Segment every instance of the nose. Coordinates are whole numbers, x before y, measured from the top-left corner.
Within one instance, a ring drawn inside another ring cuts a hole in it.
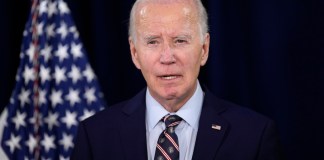
[[[160,62],[163,64],[167,64],[167,65],[175,63],[176,61],[173,50],[172,49],[167,43],[166,46],[165,44],[161,52]]]

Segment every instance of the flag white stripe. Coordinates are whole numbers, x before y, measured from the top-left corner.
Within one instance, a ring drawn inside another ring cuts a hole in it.
[[[4,128],[6,123],[5,124],[8,114],[7,108],[5,107],[1,114],[0,119],[0,142],[2,141],[2,137]],[[9,160],[9,159],[3,150],[1,146],[0,149],[0,159],[3,160]]]

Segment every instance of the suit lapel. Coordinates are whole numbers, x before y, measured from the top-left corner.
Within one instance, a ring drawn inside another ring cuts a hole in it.
[[[147,145],[146,141],[145,110],[145,90],[142,90],[141,92],[127,103],[123,109],[124,112],[126,116],[121,121],[120,129],[120,133],[123,150],[124,155],[120,155],[126,158],[124,159],[147,159]]]
[[[227,108],[222,108],[222,106],[218,106],[217,99],[217,98],[212,95],[209,91],[206,91],[206,94],[204,99],[204,103],[202,109],[199,123],[199,127],[196,140],[193,156],[192,160],[207,159],[214,159],[218,150],[224,139],[228,128],[228,122],[221,117],[220,118],[219,113],[225,110]]]

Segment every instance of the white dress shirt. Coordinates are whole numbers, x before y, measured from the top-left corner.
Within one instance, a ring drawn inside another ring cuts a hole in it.
[[[146,130],[147,142],[148,156],[148,160],[153,160],[155,153],[157,141],[160,135],[165,128],[165,124],[159,120],[163,117],[168,114],[175,114],[179,116],[183,119],[181,123],[176,127],[175,131],[178,137],[179,145],[179,151],[180,155],[179,160],[188,160],[192,159],[193,152],[196,140],[197,133],[198,129],[200,115],[203,102],[203,98],[204,94],[197,79],[197,86],[195,91],[193,95],[177,112],[173,113],[168,112],[167,110],[152,97],[148,89],[146,93]]]

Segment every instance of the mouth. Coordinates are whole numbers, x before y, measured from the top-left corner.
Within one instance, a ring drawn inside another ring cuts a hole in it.
[[[162,75],[164,76],[159,76],[159,78],[161,78],[163,80],[172,80],[176,79],[180,77],[179,75]]]

